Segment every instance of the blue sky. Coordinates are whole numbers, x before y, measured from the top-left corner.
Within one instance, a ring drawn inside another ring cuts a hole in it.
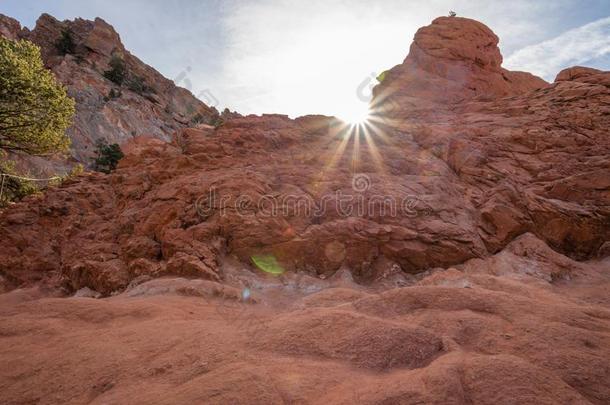
[[[402,62],[417,28],[428,24],[435,17],[454,9],[458,15],[477,19],[488,25],[501,39],[500,45],[507,69],[532,71],[550,81],[564,67],[580,64],[610,70],[610,0],[559,0],[546,2],[529,0],[496,1],[486,0],[438,0],[418,1],[400,0],[370,1],[308,0],[304,1],[266,0],[239,1],[197,0],[0,0],[0,12],[18,19],[22,24],[31,28],[40,14],[46,12],[60,19],[101,17],[114,26],[130,51],[171,79],[185,74],[188,80],[181,83],[205,101],[218,100],[218,108],[228,107],[244,113],[278,112],[295,116],[310,113],[341,115],[363,104],[355,89],[373,75]]]

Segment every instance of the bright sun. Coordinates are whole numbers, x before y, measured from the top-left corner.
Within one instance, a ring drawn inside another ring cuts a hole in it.
[[[363,102],[358,102],[345,107],[341,112],[337,114],[338,118],[347,123],[353,125],[361,124],[366,122],[370,118],[370,113],[368,104]]]

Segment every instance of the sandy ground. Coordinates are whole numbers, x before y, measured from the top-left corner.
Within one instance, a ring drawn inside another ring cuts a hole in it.
[[[299,275],[264,277],[242,269],[229,272],[229,283],[223,285],[208,281],[171,278],[148,281],[111,298],[52,298],[39,289],[17,290],[0,296],[0,403],[216,403],[221,404],[254,403],[414,403],[539,403],[610,403],[610,275],[608,262],[587,263],[585,272],[553,284],[530,275],[510,274],[492,275],[475,267],[429,273],[417,279],[404,279],[405,287],[389,287],[395,280],[369,287],[356,286],[344,272],[327,281]]]

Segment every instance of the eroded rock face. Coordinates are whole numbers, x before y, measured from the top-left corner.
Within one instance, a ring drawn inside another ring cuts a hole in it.
[[[2,272],[17,285],[58,274],[71,279],[76,273],[69,269],[91,261],[120,261],[127,277],[113,279],[101,289],[96,280],[80,277],[74,287],[93,286],[107,292],[142,274],[174,274],[215,279],[223,278],[218,264],[224,254],[233,254],[246,263],[258,255],[273,255],[284,269],[328,276],[346,266],[359,281],[369,280],[395,265],[408,274],[449,266],[498,252],[522,233],[532,232],[558,251],[577,259],[593,258],[608,239],[608,139],[603,129],[609,126],[605,103],[609,98],[606,86],[574,82],[561,82],[527,96],[461,105],[459,118],[441,124],[411,119],[390,125],[373,124],[369,137],[375,148],[362,137],[356,154],[356,135],[332,118],[308,117],[292,120],[282,116],[247,117],[231,121],[219,129],[188,129],[177,133],[173,143],[139,137],[125,147],[127,154],[113,175],[88,175],[10,208],[2,217]],[[407,201],[405,208],[378,205],[385,196],[392,201]],[[338,202],[350,198],[350,213]],[[363,188],[358,188],[357,180],[367,181]],[[315,212],[325,202],[324,211]]]
[[[10,17],[0,14],[0,35],[9,39],[13,40],[17,40],[22,32],[21,24],[16,20]]]
[[[68,94],[76,100],[76,113],[73,125],[66,131],[72,141],[70,161],[59,158],[51,161],[25,157],[18,157],[24,169],[41,173],[51,173],[55,170],[65,171],[75,161],[90,164],[94,153],[96,141],[103,138],[110,143],[124,143],[136,136],[147,136],[168,141],[175,130],[202,122],[211,122],[219,113],[193,96],[188,90],[178,87],[171,81],[127,51],[113,27],[100,18],[90,21],[81,19],[60,22],[48,14],[42,14],[32,31],[21,28],[18,22],[5,16],[0,16],[0,34],[14,40],[27,39],[40,46],[45,63],[53,72],[59,81],[67,87]],[[109,63],[113,57],[123,58],[128,73],[123,84],[118,85],[104,77],[104,72],[110,69]],[[63,55],[59,52],[56,45],[63,31],[70,31],[75,45],[74,53]]]
[[[330,117],[308,116],[293,120],[281,115],[235,117],[219,128],[208,126],[177,131],[171,143],[139,136],[125,146],[126,155],[113,175],[87,175],[9,209],[0,219],[1,272],[12,286],[37,282],[62,283],[72,289],[88,287],[107,294],[125,287],[134,277],[170,274],[221,281],[224,276],[220,265],[227,254],[247,263],[272,256],[274,267],[329,277],[342,268],[349,270],[357,281],[367,283],[391,271],[414,274],[434,268],[452,266],[497,253],[522,234],[530,232],[557,251],[578,260],[599,256],[609,238],[609,137],[610,72],[589,72],[560,75],[563,80],[526,93],[520,85],[513,88],[503,80],[496,36],[482,24],[466,19],[441,18],[419,31],[405,66],[420,66],[408,74],[425,82],[436,65],[459,70],[468,66],[468,80],[489,84],[483,94],[494,98],[467,97],[459,105],[436,101],[447,89],[428,83],[427,94],[409,93],[408,98],[423,102],[411,110],[402,95],[392,100],[400,107],[387,116],[379,112],[363,130],[351,128]],[[121,273],[106,280],[103,263]],[[402,83],[396,75],[388,83]],[[112,42],[113,35],[98,35]],[[497,78],[505,87],[494,85]]]

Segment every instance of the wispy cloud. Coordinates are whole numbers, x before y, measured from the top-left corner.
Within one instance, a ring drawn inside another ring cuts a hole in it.
[[[446,15],[451,8],[461,16],[477,19],[488,25],[501,39],[500,46],[504,55],[514,55],[506,63],[513,69],[530,70],[551,80],[563,66],[581,64],[610,69],[608,18],[585,24],[608,15],[608,0],[554,0],[552,5],[536,0],[491,1],[487,0],[307,0],[87,0],[0,0],[0,13],[12,15],[31,28],[41,12],[47,12],[60,19],[80,17],[91,19],[100,16],[116,27],[128,50],[169,78],[182,78],[180,85],[186,86],[206,102],[211,98],[218,100],[220,108],[228,107],[244,113],[279,112],[293,116],[311,113],[344,114],[367,106],[358,89],[366,89],[376,74],[401,62],[406,56],[415,31],[440,15]]]
[[[577,28],[569,30],[554,38],[537,44],[525,47],[515,52],[506,60],[504,65],[509,69],[528,71],[552,81],[557,73],[564,68],[576,65],[583,64],[610,54],[610,17],[606,17]]]

